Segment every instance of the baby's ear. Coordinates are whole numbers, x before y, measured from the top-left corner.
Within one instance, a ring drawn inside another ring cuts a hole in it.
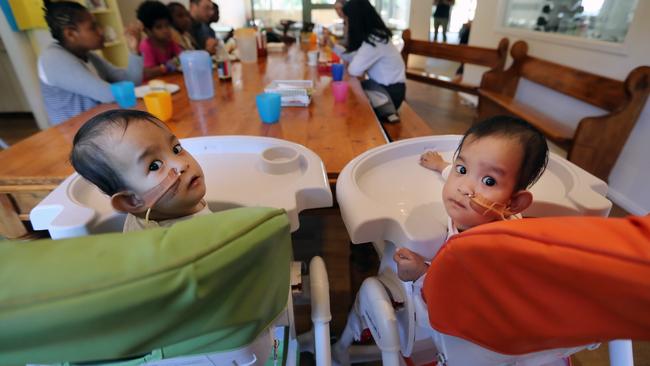
[[[130,213],[137,213],[141,212],[145,209],[144,205],[144,201],[134,193],[129,191],[123,191],[115,194],[111,197],[111,204],[114,209],[118,211]]]
[[[521,190],[514,193],[511,198],[509,206],[509,210],[514,214],[517,214],[523,211],[531,205],[533,200],[533,196],[531,192],[526,190]]]

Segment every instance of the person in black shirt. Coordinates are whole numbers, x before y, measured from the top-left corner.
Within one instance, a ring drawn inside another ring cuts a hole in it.
[[[203,49],[213,54],[216,52],[217,43],[218,44],[214,30],[211,29],[209,24],[214,20],[215,10],[212,0],[190,0],[190,13],[192,20],[192,24],[190,32],[196,43],[196,49]],[[218,10],[215,14],[218,20]]]
[[[468,44],[471,27],[472,21],[470,20],[462,26],[459,32],[459,45],[466,45]],[[453,79],[454,82],[461,82],[463,77],[464,69],[464,63],[461,63],[457,70]]]
[[[434,4],[436,7],[433,15],[434,21],[434,42],[438,42],[438,31],[439,27],[442,27],[442,36],[443,42],[447,42],[447,32],[450,18],[451,8],[454,4],[454,0],[434,0]]]

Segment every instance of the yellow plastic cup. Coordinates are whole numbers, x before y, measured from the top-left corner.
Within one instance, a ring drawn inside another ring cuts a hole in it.
[[[168,121],[172,117],[173,109],[172,101],[171,97],[171,93],[167,91],[154,91],[149,93],[144,96],[144,101],[147,111],[162,121]]]

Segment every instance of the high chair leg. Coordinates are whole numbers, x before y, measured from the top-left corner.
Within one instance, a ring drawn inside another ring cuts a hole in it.
[[[332,352],[332,357],[335,364],[341,366],[350,366],[350,360],[349,349],[354,341],[354,327],[360,327],[360,325],[353,323],[358,323],[358,318],[353,309],[348,316],[348,320],[340,338],[333,347]]]
[[[629,340],[615,340],[608,343],[609,347],[610,366],[634,366],[632,346],[632,342]]]
[[[382,353],[382,362],[384,366],[395,366],[399,365],[400,355],[400,341],[398,331],[398,325],[394,310],[385,288],[377,278],[371,277],[364,280],[359,291],[359,306],[361,315],[368,326],[378,347]]]
[[[328,277],[323,259],[317,256],[310,261],[310,280],[311,302],[311,319],[313,324],[314,344],[316,363],[317,366],[331,366],[330,332],[329,325],[331,319]]]
[[[346,326],[338,342],[334,345],[333,352],[334,361],[339,365],[346,366],[353,362],[363,362],[377,359],[381,357],[384,366],[395,366],[400,365],[401,355],[397,321],[391,301],[383,284],[375,277],[370,277],[363,281],[353,308],[349,314]],[[356,335],[359,335],[363,327],[368,327],[377,346],[352,346]]]

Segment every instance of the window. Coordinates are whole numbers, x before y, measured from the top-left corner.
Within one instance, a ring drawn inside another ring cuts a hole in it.
[[[252,4],[255,18],[261,20],[262,24],[266,26],[273,26],[279,23],[283,19],[299,20],[302,19],[302,10],[303,0],[252,0]]]
[[[402,30],[408,28],[411,0],[372,0],[370,1],[374,6],[388,27],[394,29]]]
[[[555,33],[615,43],[622,43],[630,26],[638,0],[509,0],[506,5],[505,15],[503,25],[507,27],[526,29],[540,32]]]
[[[278,24],[281,19],[304,20],[327,26],[341,21],[339,20],[333,8],[334,0],[252,0],[252,4],[254,12],[255,18],[261,20],[265,25],[270,26]],[[410,0],[370,0],[389,27],[395,29],[404,29],[408,27],[409,14],[410,10]]]

